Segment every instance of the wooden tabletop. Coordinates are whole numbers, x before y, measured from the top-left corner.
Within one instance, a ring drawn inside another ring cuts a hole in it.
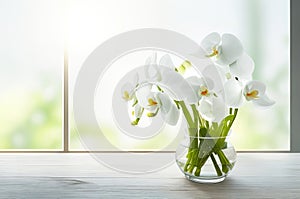
[[[0,198],[132,198],[182,198],[186,199],[203,198],[300,198],[300,154],[294,153],[239,153],[237,163],[234,170],[226,180],[221,183],[215,184],[199,184],[191,182],[185,179],[175,164],[154,173],[142,174],[137,175],[118,172],[105,167],[93,158],[87,153],[26,153],[22,154],[18,153],[0,153]],[[108,154],[112,156],[124,155],[125,154]]]

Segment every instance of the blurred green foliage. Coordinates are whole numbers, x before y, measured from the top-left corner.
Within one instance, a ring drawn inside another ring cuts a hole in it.
[[[21,85],[17,88],[13,88],[7,93],[0,98],[0,111],[1,109],[0,120],[1,125],[0,134],[0,149],[62,149],[62,102],[61,89],[58,82],[54,84],[43,85],[42,88],[31,90]]]

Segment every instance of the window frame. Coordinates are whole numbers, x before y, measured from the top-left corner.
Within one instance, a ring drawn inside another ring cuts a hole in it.
[[[291,0],[290,3],[290,53],[291,51],[290,58],[290,68],[291,66],[290,75],[291,80],[290,83],[290,88],[291,86],[290,93],[291,96],[290,101],[290,119],[291,117],[290,125],[291,123],[290,132],[290,152],[300,152],[300,124],[299,120],[300,116],[300,104],[299,106],[300,98],[300,94],[299,90],[297,86],[300,85],[300,81],[299,77],[300,73],[300,58],[298,54],[300,51],[300,38],[296,36],[300,34],[300,25],[299,27],[300,13],[296,11],[300,10],[300,1],[295,0]]]
[[[300,57],[296,54],[300,52],[300,38],[296,36],[300,34],[300,25],[298,25],[300,18],[300,13],[296,11],[300,9],[300,0],[290,0],[290,146],[289,150],[278,150],[266,151],[262,150],[250,151],[244,151],[242,150],[237,152],[266,153],[300,153],[300,123],[298,120],[300,117],[300,89],[298,89],[297,85],[300,85]],[[0,148],[0,153],[89,153],[92,151],[84,150],[70,150],[69,143],[70,139],[69,118],[69,76],[68,57],[67,46],[65,43],[64,58],[63,83],[63,125],[62,144],[62,148],[59,150],[47,150],[39,149],[35,150],[29,149],[20,150],[20,149],[15,150],[11,149],[7,150],[1,150]],[[175,151],[163,151],[167,153]],[[106,153],[111,151],[100,151]]]

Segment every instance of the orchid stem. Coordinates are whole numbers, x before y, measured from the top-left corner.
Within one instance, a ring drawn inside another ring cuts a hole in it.
[[[184,115],[188,123],[189,127],[194,128],[195,128],[193,120],[184,102],[185,101],[179,101],[178,103],[182,109]]]
[[[222,176],[222,172],[218,165],[218,164],[213,154],[213,152],[210,156],[213,163],[218,176]]]

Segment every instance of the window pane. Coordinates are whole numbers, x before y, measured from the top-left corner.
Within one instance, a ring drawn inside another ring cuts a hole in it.
[[[61,19],[62,7],[58,1],[32,0],[2,0],[0,3],[0,24],[1,30],[0,45],[0,66],[1,70],[0,77],[0,122],[1,126],[0,133],[0,149],[62,149],[62,82],[63,60],[63,36]]]
[[[276,99],[276,105],[267,110],[256,109],[250,104],[240,109],[232,134],[232,140],[235,147],[240,150],[274,150],[289,150],[289,100],[290,96],[289,81],[289,0],[259,0],[198,1],[194,0],[182,1],[142,1],[138,0],[122,1],[84,1],[78,0],[70,2],[69,9],[69,21],[70,25],[69,34],[70,92],[72,96],[77,74],[82,64],[89,54],[99,45],[111,37],[126,31],[145,27],[169,29],[183,34],[200,43],[202,38],[209,33],[215,31],[222,33],[230,32],[238,36],[241,40],[246,50],[255,61],[256,65],[254,78],[267,83],[269,95]],[[70,143],[71,149],[82,149],[75,127],[71,112],[71,122]],[[106,128],[107,138],[111,140],[118,140],[126,141],[125,137],[113,137],[110,128]],[[146,150],[151,148],[151,142],[141,147]],[[114,84],[115,79],[111,77],[111,84]],[[141,148],[132,145],[133,150]],[[166,138],[160,142],[169,142]],[[90,129],[99,128],[95,126]]]

